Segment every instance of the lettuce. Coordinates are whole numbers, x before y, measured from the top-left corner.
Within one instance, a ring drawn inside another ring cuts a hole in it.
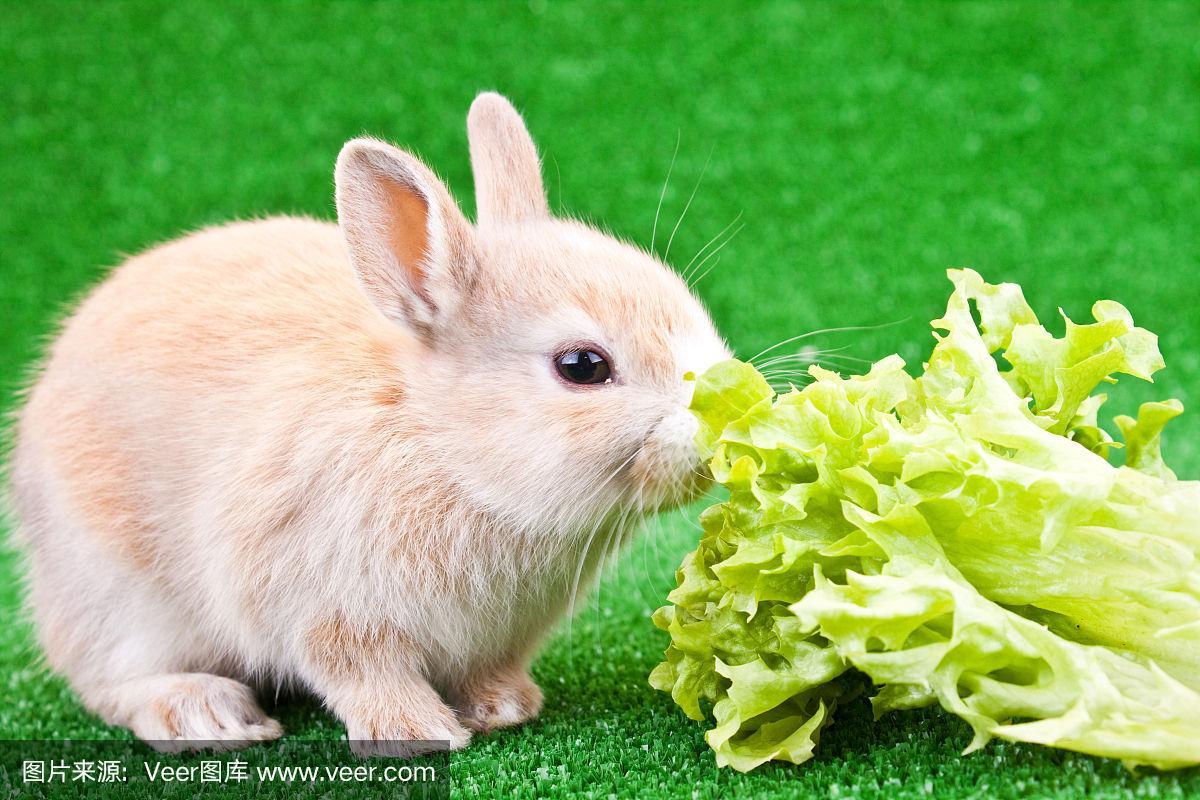
[[[1178,480],[1161,460],[1161,431],[1183,409],[1177,401],[1143,404],[1138,416],[1115,419],[1123,441],[1115,442],[1096,422],[1104,396],[1093,392],[1119,372],[1147,380],[1163,365],[1154,334],[1135,326],[1124,306],[1107,300],[1094,305],[1090,324],[1066,320],[1061,339],[1041,326],[1016,284],[989,285],[971,270],[954,270],[946,314],[932,323],[937,341],[920,377],[912,378],[897,355],[880,360],[864,375],[843,377],[814,365],[809,384],[778,396],[753,366],[733,360],[718,364],[696,380],[692,409],[701,423],[697,441],[729,499],[702,512],[702,540],[677,571],[678,584],[654,618],[672,641],[650,680],[694,719],[715,719],[706,736],[719,764],[745,771],[771,759],[800,763],[810,758],[838,706],[866,682],[877,687],[871,700],[876,714],[937,704],[966,721],[974,732],[967,753],[996,738],[1048,745],[1167,769],[1200,763],[1200,482]],[[1107,460],[1119,447],[1125,450],[1124,467]]]

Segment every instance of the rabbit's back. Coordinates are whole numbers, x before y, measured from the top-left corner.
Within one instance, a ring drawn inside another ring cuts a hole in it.
[[[277,365],[283,351],[305,359],[299,366],[317,367],[321,358],[340,363],[383,340],[394,341],[400,334],[368,303],[349,266],[341,236],[335,224],[303,218],[278,217],[205,229],[147,251],[126,261],[93,291],[67,321],[51,353],[40,383],[53,383],[61,365],[77,378],[90,374],[79,362],[120,368],[125,378],[153,382],[157,376],[167,388],[209,381],[236,383],[240,378],[260,384],[262,373],[238,373],[244,367]]]
[[[119,552],[130,567],[157,573],[178,594],[194,588],[199,598],[221,584],[205,572],[224,568],[222,553],[233,559],[237,536],[249,536],[291,513],[308,458],[312,476],[331,458],[319,442],[338,438],[337,427],[357,427],[346,417],[359,408],[386,406],[404,393],[399,373],[406,337],[368,302],[349,267],[336,225],[298,218],[275,218],[202,230],[129,259],[90,294],[64,324],[20,416],[12,479],[24,535],[35,548],[55,546],[44,537],[68,537],[73,527],[37,523],[56,509],[69,509],[79,525],[106,550]],[[254,499],[250,507],[233,502],[239,495]]]

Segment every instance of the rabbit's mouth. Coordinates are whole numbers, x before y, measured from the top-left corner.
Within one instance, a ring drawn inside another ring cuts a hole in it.
[[[687,504],[701,497],[712,485],[712,478],[697,468],[693,468],[681,474],[671,475],[664,478],[652,478],[639,483],[635,488],[635,503],[642,514],[652,514],[673,509]]]
[[[684,411],[664,417],[654,428],[631,465],[630,476],[637,504],[644,513],[652,513],[686,504],[702,495],[712,484],[711,476],[701,461],[694,442],[697,426],[696,418],[689,412]]]
[[[714,483],[711,476],[706,468],[695,467],[685,475],[678,479],[672,491],[667,492],[662,506],[658,510],[686,505],[696,500],[705,494]]]

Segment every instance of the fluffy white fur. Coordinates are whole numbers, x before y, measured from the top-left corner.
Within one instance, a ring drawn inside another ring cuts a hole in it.
[[[414,157],[376,140],[348,142],[336,169],[339,225],[290,217],[234,224],[198,232],[130,259],[90,294],[64,326],[19,415],[11,478],[21,540],[28,552],[30,604],[47,658],[99,715],[163,746],[219,741],[228,746],[276,737],[282,730],[259,709],[247,684],[297,681],[321,696],[365,752],[389,752],[394,741],[431,739],[461,748],[474,732],[522,722],[539,712],[542,695],[526,674],[536,646],[638,516],[681,501],[699,487],[684,372],[702,370],[728,353],[705,313],[676,274],[642,251],[547,212],[536,151],[519,115],[503,97],[484,93],[473,104],[468,121],[480,223],[469,224],[438,177]],[[611,357],[615,380],[602,386],[569,386],[555,374],[553,356],[575,345],[599,346]]]

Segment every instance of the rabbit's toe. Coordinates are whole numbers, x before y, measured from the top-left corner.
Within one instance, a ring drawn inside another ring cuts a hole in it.
[[[457,707],[464,725],[473,730],[485,733],[494,729],[519,725],[537,716],[542,707],[543,697],[541,690],[524,671],[512,670],[482,677],[472,682],[461,694]]]

